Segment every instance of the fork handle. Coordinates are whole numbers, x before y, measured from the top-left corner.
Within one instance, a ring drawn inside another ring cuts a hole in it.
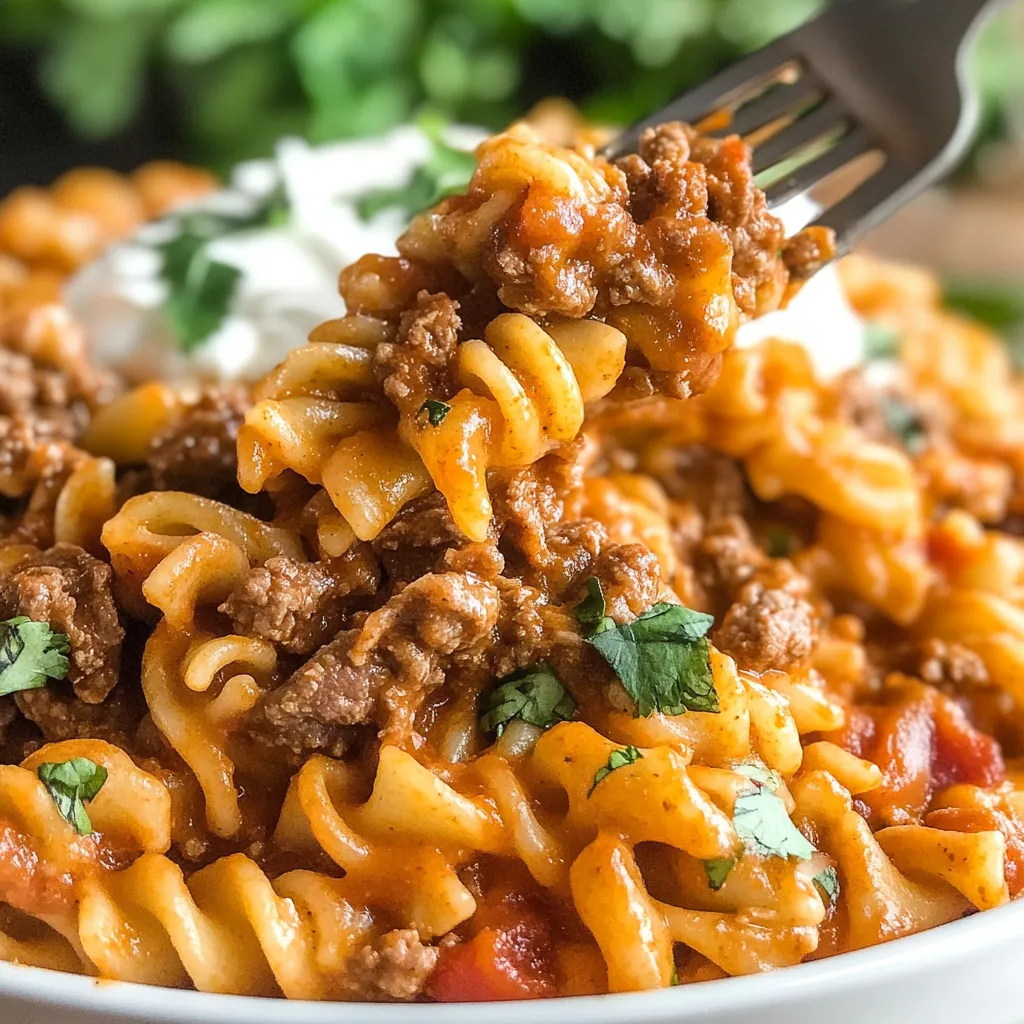
[[[885,31],[900,24],[912,25],[923,33],[922,40],[930,50],[945,44],[956,54],[966,39],[981,22],[982,17],[1010,4],[1015,0],[833,0],[825,15],[834,27],[837,19],[848,19],[862,30],[866,23],[879,19],[872,30]]]

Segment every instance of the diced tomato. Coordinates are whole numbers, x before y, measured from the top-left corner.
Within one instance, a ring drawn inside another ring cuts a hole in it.
[[[875,825],[904,824],[920,820],[935,793],[951,784],[966,783],[988,788],[1001,782],[1006,775],[999,742],[974,727],[961,707],[955,701],[931,687],[912,682],[893,694],[893,702],[879,707],[855,707],[850,710],[846,726],[829,737],[852,752],[875,762],[883,772],[882,785],[861,796]]]
[[[960,707],[946,696],[939,696],[934,712],[935,738],[932,768],[934,786],[939,788],[958,783],[967,783],[983,787],[989,787],[1001,783],[1005,777],[1005,768],[1000,745],[994,738],[983,733],[973,727]]]
[[[866,708],[853,706],[848,710],[845,723],[841,729],[824,734],[823,738],[833,742],[859,757],[868,757],[873,746],[876,729],[875,719],[870,710]]]
[[[550,913],[541,895],[530,890],[532,879],[505,871],[497,878],[491,878],[475,915],[469,923],[470,936],[464,943],[444,950],[427,986],[427,993],[440,1002],[516,1000],[555,995],[555,960]]]
[[[69,874],[40,859],[28,838],[6,821],[0,820],[0,900],[29,913],[55,913],[63,909],[71,901],[73,880]]]
[[[863,795],[864,802],[871,807],[880,824],[906,824],[918,819],[924,812],[931,794],[931,766],[934,728],[927,702],[912,699],[900,702],[885,709],[878,722],[872,758],[882,770],[883,778],[879,787]]]
[[[538,929],[536,921],[526,920],[508,928],[485,927],[469,941],[445,950],[427,984],[427,993],[438,1001],[452,1002],[515,1000],[543,997],[553,995],[552,961],[546,929]]]

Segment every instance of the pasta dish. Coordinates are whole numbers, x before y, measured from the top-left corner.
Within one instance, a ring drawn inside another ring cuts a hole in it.
[[[1024,885],[1024,614],[1024,390],[998,337],[943,308],[930,275],[852,255],[837,265],[844,297],[869,328],[867,360],[834,376],[820,373],[807,349],[782,335],[736,346],[738,327],[786,305],[835,253],[829,232],[811,227],[789,239],[754,183],[748,146],[672,123],[647,131],[637,153],[613,162],[522,123],[479,144],[470,182],[412,218],[395,255],[365,255],[340,272],[341,314],[319,323],[256,382],[133,378],[95,357],[101,345],[60,302],[64,277],[140,226],[215,187],[202,171],[154,164],[131,177],[75,171],[50,190],[19,190],[0,206],[0,960],[122,981],[294,999],[483,1001],[645,990],[767,971],[888,941],[1010,902]],[[170,291],[166,315],[197,346],[210,332],[210,301],[231,292],[238,274],[202,247],[231,218],[245,230],[278,217],[271,195],[240,212],[186,206],[175,232],[152,235]]]

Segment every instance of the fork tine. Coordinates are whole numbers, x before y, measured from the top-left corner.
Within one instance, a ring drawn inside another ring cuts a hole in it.
[[[850,127],[850,115],[840,100],[833,96],[806,115],[801,117],[754,149],[753,169],[755,173],[759,173],[777,164],[827,135],[831,130]]]
[[[798,57],[792,48],[792,42],[784,37],[734,64],[671,103],[655,114],[641,121],[612,141],[602,152],[611,160],[636,150],[640,136],[645,129],[668,121],[681,120],[693,124],[735,102],[746,94],[766,85],[773,74]]]
[[[832,228],[835,232],[841,253],[847,251],[865,233],[883,221],[905,201],[905,193],[917,191],[915,177],[904,167],[891,162],[865,181],[849,195],[815,219],[814,224]]]
[[[859,127],[847,133],[830,149],[796,169],[779,182],[766,188],[766,196],[770,206],[777,207],[812,187],[872,148],[872,138],[867,130]]]
[[[777,86],[740,107],[733,117],[731,123],[718,134],[736,134],[747,136],[756,130],[761,129],[790,114],[798,114],[809,105],[824,97],[827,89],[814,74],[805,72],[794,82]]]

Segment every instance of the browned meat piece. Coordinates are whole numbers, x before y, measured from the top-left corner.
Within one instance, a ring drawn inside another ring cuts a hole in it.
[[[693,559],[697,580],[704,593],[708,610],[719,619],[733,599],[733,594],[767,562],[766,555],[754,542],[744,521],[737,516],[730,516],[709,524],[702,539],[694,548]]]
[[[197,403],[151,440],[148,464],[152,478],[152,488],[156,490],[182,490],[213,498],[222,498],[235,492],[237,468],[236,443],[238,429],[243,420],[249,401],[245,390],[238,386],[225,385],[206,389]]]
[[[892,440],[886,416],[884,403],[887,391],[872,383],[865,367],[858,367],[841,374],[834,383],[835,412],[841,417],[855,424],[870,440],[883,442]]]
[[[0,348],[0,414],[10,416],[33,411],[46,414],[61,425],[51,430],[50,436],[73,437],[87,419],[89,409],[83,404],[76,404],[76,400],[80,397],[66,374],[52,367],[35,364],[27,355]]]
[[[999,523],[1005,519],[1012,497],[1014,485],[1012,467],[1004,462],[960,452],[948,443],[932,444],[915,459],[915,466],[925,492],[943,506],[963,509],[985,524]]]
[[[470,542],[459,548],[451,548],[445,551],[438,568],[447,571],[472,574],[482,579],[493,580],[499,578],[505,567],[505,559],[492,540],[488,540],[480,543]]]
[[[350,737],[347,727],[373,722],[398,736],[409,732],[414,714],[425,696],[444,681],[446,668],[456,665],[485,672],[483,653],[492,641],[500,606],[499,590],[492,584],[458,572],[421,576],[367,618],[361,630],[346,632],[316,653],[281,686],[266,697],[253,719],[253,729],[258,739],[296,754],[315,749],[342,750]]]
[[[102,704],[88,703],[70,691],[66,684],[57,683],[38,689],[23,691],[14,695],[18,706],[25,718],[39,727],[46,742],[56,742],[69,739],[88,738],[101,739],[121,747],[129,745],[146,710],[139,694],[133,694],[123,686],[115,689]]]
[[[351,992],[351,998],[361,999],[410,1000],[419,995],[438,960],[439,950],[421,942],[417,931],[412,928],[389,931],[376,941],[363,947],[347,965],[345,981]]]
[[[756,671],[775,669],[785,670],[806,660],[817,643],[817,615],[814,606],[800,595],[782,587],[768,587],[759,580],[752,580],[741,587],[735,602],[713,634],[714,645],[735,659],[740,668]]]
[[[375,352],[375,371],[388,397],[403,414],[415,417],[427,398],[443,400],[452,396],[456,389],[452,374],[451,364],[457,348],[460,323],[457,303],[445,294],[432,295],[423,290],[417,297],[415,305],[402,315],[396,341],[380,343]]]
[[[751,316],[777,305],[782,297],[788,278],[786,267],[778,257],[786,237],[781,222],[768,211],[764,192],[755,188],[748,148],[738,137],[717,140],[701,136],[692,129],[688,129],[691,136],[691,158],[707,168],[708,214],[711,219],[727,228],[733,247],[733,288],[739,308]],[[667,125],[649,130],[655,135],[674,127]]]
[[[336,757],[343,756],[355,737],[353,727],[373,721],[378,693],[393,680],[385,665],[373,663],[355,668],[349,659],[349,651],[359,635],[356,629],[341,634],[318,652],[280,687],[269,694],[258,707],[251,720],[250,727],[255,738],[261,743],[282,750],[301,762],[306,753],[320,751]]]
[[[607,664],[583,638],[572,605],[550,605],[543,592],[516,580],[503,577],[495,581],[501,594],[501,609],[494,643],[489,645],[486,652],[486,678],[501,678],[517,670],[542,661],[552,665],[558,677],[579,701],[603,689],[615,679]]]
[[[36,621],[47,621],[53,629],[68,635],[71,646],[69,678],[77,696],[87,703],[101,703],[118,681],[121,647],[124,635],[112,596],[112,572],[109,566],[74,545],[59,544],[20,563],[15,570],[0,578],[0,619],[24,615]]]
[[[932,638],[900,650],[895,668],[949,692],[964,693],[973,688],[987,686],[990,682],[988,672],[984,662],[979,655],[958,643]]]
[[[0,326],[0,493],[11,497],[25,495],[36,482],[26,470],[29,459],[41,446],[51,442],[72,442],[77,440],[89,422],[92,409],[115,394],[118,384],[111,375],[90,368],[85,360],[85,342],[83,332],[59,306],[43,306],[24,315],[6,319]]]
[[[709,521],[729,516],[739,516],[750,511],[751,496],[743,471],[737,462],[725,455],[701,445],[694,444],[683,446],[667,445],[660,448],[650,457],[644,468],[654,475],[674,500],[692,503]]]
[[[0,492],[13,497],[28,493],[38,476],[52,460],[39,452],[49,445],[77,440],[88,423],[90,413],[87,403],[76,394],[67,376],[52,368],[37,368],[27,356],[0,349]],[[30,459],[34,468],[29,473]]]
[[[580,443],[574,443],[563,447],[531,465],[517,470],[502,478],[495,475],[492,487],[495,529],[500,536],[500,547],[506,558],[509,574],[546,589],[556,601],[588,570],[607,539],[605,528],[593,519],[564,520],[566,503],[578,495],[583,477]]]
[[[787,241],[782,250],[782,257],[792,277],[796,279],[804,279],[811,276],[836,256],[835,236],[831,230],[818,226],[812,226],[805,229]]]
[[[642,544],[613,545],[602,552],[590,572],[601,582],[605,599],[607,614],[620,623],[629,622],[650,609],[658,600],[661,587],[660,568],[657,556]]]
[[[427,496],[410,503],[381,532],[372,543],[374,553],[381,562],[390,585],[396,589],[409,583],[434,569],[449,550],[456,549],[466,544],[466,538],[455,525],[444,497],[437,491]]]
[[[350,605],[343,600],[348,597],[369,595],[376,592],[380,579],[379,568],[368,545],[360,544],[339,558],[321,562],[304,563],[282,556],[269,559],[264,565],[252,568],[219,610],[231,618],[236,633],[273,641],[291,654],[309,654],[331,639],[340,629]]]

